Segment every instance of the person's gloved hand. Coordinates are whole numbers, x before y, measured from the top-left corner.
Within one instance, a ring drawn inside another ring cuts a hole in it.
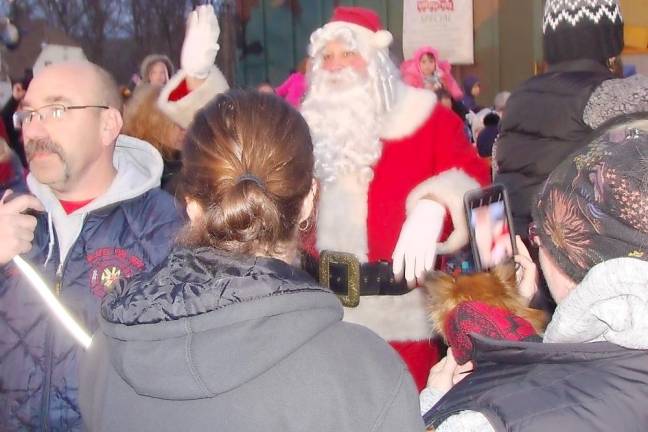
[[[402,279],[404,266],[404,275],[410,287],[416,286],[417,278],[420,283],[425,272],[433,269],[436,257],[437,245],[442,229],[446,212],[444,206],[434,201],[426,199],[420,199],[408,216],[401,230],[400,235],[392,256],[394,274],[398,280]]]
[[[187,24],[187,28],[181,54],[181,67],[189,76],[201,79],[206,79],[213,64],[219,49],[218,39],[220,32],[218,21],[213,9],[212,5],[202,5],[197,7],[189,16]]]

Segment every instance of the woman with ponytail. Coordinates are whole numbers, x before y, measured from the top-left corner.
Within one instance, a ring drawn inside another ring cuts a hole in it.
[[[338,298],[297,267],[299,232],[309,229],[316,191],[313,175],[313,152],[309,129],[300,114],[277,96],[255,92],[233,91],[220,95],[197,113],[185,137],[180,185],[190,220],[168,260],[155,270],[120,283],[103,299],[100,330],[94,337],[82,369],[82,414],[88,430],[189,431],[215,430],[222,431],[423,431],[415,385],[404,364],[386,342],[362,326],[341,322],[343,310]]]

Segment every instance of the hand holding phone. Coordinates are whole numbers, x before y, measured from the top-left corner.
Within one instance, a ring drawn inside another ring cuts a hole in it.
[[[520,236],[516,236],[516,243],[518,254],[513,257],[517,265],[516,272],[516,276],[518,289],[518,293],[525,299],[528,305],[532,300],[538,290],[538,272],[537,267],[530,255],[528,250],[525,245]]]
[[[470,236],[470,240],[476,271],[487,270],[513,257],[517,252],[511,220],[510,208],[506,191],[502,185],[494,185],[489,187],[467,192],[464,198],[464,203]]]

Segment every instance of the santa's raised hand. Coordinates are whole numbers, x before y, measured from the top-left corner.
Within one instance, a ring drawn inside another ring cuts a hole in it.
[[[191,12],[187,22],[187,28],[181,54],[181,67],[189,76],[201,79],[206,79],[212,67],[219,49],[218,38],[220,34],[220,29],[217,18],[211,5],[201,5]]]
[[[432,200],[426,199],[420,199],[409,213],[400,233],[398,241],[392,255],[394,276],[400,280],[404,276],[410,288],[416,286],[417,282],[421,282],[425,273],[433,269],[437,252],[437,243],[441,234],[446,212],[444,206]]]

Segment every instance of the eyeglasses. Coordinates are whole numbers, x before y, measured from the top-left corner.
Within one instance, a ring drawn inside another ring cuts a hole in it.
[[[35,110],[28,110],[16,111],[12,116],[13,124],[15,129],[21,129],[24,125],[28,124],[36,118],[41,121],[45,121],[51,119],[61,119],[67,110],[74,110],[90,108],[108,109],[111,107],[104,105],[89,105],[67,106],[60,104],[49,104],[51,105],[46,105]]]
[[[530,243],[536,246],[540,246],[539,242],[538,229],[537,225],[535,222],[531,222],[528,227],[528,238]]]

